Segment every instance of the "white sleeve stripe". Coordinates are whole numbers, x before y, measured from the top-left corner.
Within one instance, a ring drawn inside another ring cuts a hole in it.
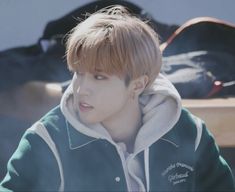
[[[59,191],[63,191],[64,189],[64,177],[62,165],[56,146],[45,127],[41,123],[37,123],[32,126],[32,127],[27,130],[30,131],[37,133],[47,144],[53,153],[55,157],[58,164],[60,175],[61,181]]]
[[[149,148],[147,148],[144,152],[144,164],[145,170],[146,184],[146,191],[149,192],[150,190],[150,182],[149,173],[150,175],[149,170]]]
[[[196,151],[200,143],[202,134],[202,124],[203,126],[201,119],[198,118],[194,116],[192,116],[196,124],[197,132],[197,136],[195,142],[195,151]]]

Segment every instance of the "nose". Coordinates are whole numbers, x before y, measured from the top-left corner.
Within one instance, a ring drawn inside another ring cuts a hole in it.
[[[77,91],[79,96],[86,96],[90,95],[91,91],[91,85],[89,79],[89,75],[85,74],[81,74],[83,75],[79,75],[78,78],[78,89]]]

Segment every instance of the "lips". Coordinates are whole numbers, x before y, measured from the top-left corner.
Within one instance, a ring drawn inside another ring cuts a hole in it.
[[[90,105],[87,103],[83,102],[79,102],[79,108],[81,112],[87,112],[93,109],[94,107]]]

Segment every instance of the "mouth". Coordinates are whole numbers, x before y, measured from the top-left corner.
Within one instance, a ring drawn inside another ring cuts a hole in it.
[[[79,102],[79,108],[81,112],[87,112],[93,109],[94,107],[84,102]]]

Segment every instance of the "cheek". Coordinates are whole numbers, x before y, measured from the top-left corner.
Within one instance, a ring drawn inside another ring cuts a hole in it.
[[[101,96],[97,101],[98,106],[99,110],[103,112],[104,113],[112,113],[117,111],[121,109],[126,104],[128,100],[128,95],[127,97],[126,92],[120,91],[112,91],[106,94]]]

